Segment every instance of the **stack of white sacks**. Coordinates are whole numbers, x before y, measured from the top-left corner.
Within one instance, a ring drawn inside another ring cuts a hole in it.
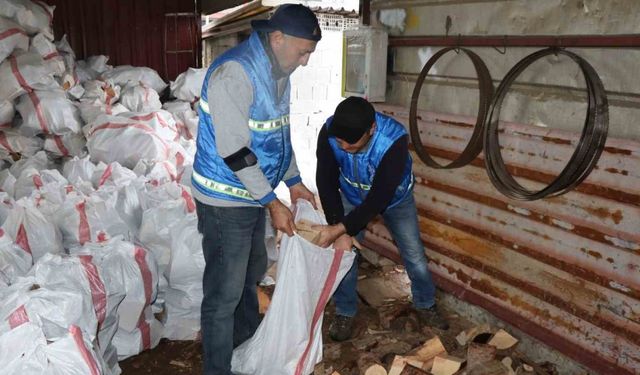
[[[78,62],[65,38],[54,43],[51,25],[54,7],[28,0],[4,0],[0,12],[0,195],[0,362],[7,373],[38,374],[120,374],[118,361],[157,345],[161,338],[188,340],[198,336],[204,264],[194,205],[189,185],[198,119],[195,111],[205,71],[191,68],[172,82],[166,96],[167,84],[151,68],[126,66],[110,67],[106,56],[95,56]],[[161,103],[162,96],[176,99]]]

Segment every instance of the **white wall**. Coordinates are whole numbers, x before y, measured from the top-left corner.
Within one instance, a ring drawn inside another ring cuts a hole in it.
[[[291,126],[292,142],[303,181],[312,191],[316,192],[315,176],[316,164],[315,155],[317,136],[326,119],[332,115],[338,103],[342,100],[341,93],[342,65],[342,32],[323,30],[322,40],[317,45],[316,50],[311,56],[307,66],[298,68],[291,77]]]

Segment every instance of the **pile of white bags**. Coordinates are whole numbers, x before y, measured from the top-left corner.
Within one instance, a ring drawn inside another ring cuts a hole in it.
[[[322,334],[321,329],[324,309],[330,297],[353,264],[356,253],[318,247],[296,234],[292,237],[284,236],[282,240],[280,255],[278,262],[278,280],[269,309],[253,337],[242,344],[233,351],[232,370],[235,374],[248,375],[288,375],[313,373],[314,367],[322,358]],[[297,204],[296,222],[303,220],[319,224],[326,224],[322,215],[313,209],[310,202],[299,200]]]
[[[198,118],[190,103],[198,99],[205,70],[190,69],[171,83],[171,92],[178,100],[163,106],[159,98],[168,85],[150,67],[108,66],[108,56],[93,56],[78,62],[66,37],[54,42],[51,27],[52,7],[33,0],[3,0],[0,11],[0,203],[0,373],[119,375],[118,361],[155,346],[162,337],[184,340],[195,339],[199,333],[204,261],[193,201],[188,185],[195,147]],[[155,318],[161,312],[162,322]]]

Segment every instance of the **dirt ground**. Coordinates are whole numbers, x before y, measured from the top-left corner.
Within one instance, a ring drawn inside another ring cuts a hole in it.
[[[450,328],[446,331],[427,328],[419,329],[409,301],[396,301],[385,307],[403,311],[385,328],[381,326],[379,309],[368,306],[361,298],[354,337],[346,342],[335,343],[328,336],[328,327],[334,315],[334,309],[330,303],[325,312],[323,328],[323,361],[317,365],[314,375],[329,375],[336,370],[342,375],[359,375],[357,360],[362,352],[373,353],[388,369],[396,354],[403,355],[437,335],[449,354],[462,358],[466,358],[466,347],[460,346],[456,340],[457,334],[475,325],[451,311],[442,311],[449,320]],[[158,347],[126,360],[120,363],[124,375],[148,374],[161,375],[198,375],[202,373],[202,356],[200,342],[194,341],[173,341],[163,340]],[[508,355],[513,359],[514,368],[523,363],[532,364],[533,371],[526,374],[556,374],[552,364],[535,364],[527,360],[522,353],[512,351],[497,357]],[[361,277],[374,277],[389,271],[375,266],[363,261],[360,266]],[[271,295],[274,287],[267,287],[266,292]]]

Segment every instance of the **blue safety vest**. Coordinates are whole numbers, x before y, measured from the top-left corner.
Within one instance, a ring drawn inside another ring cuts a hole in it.
[[[290,85],[288,81],[282,97],[277,97],[277,81],[273,78],[271,63],[258,34],[254,31],[248,40],[229,50],[217,58],[210,66],[205,77],[198,108],[199,122],[196,153],[193,166],[192,185],[201,193],[213,198],[255,204],[259,204],[249,193],[234,173],[219,155],[216,148],[215,125],[209,112],[207,90],[210,78],[215,69],[226,62],[233,61],[240,63],[251,81],[254,89],[253,101],[249,110],[249,127],[251,135],[251,143],[250,148],[256,156],[260,167],[273,188],[279,184],[289,167],[293,154],[290,138],[289,104],[290,98]]]
[[[395,141],[407,133],[404,126],[389,116],[376,112],[376,129],[366,148],[354,154],[346,152],[340,148],[335,137],[329,137],[329,142],[338,164],[340,171],[339,181],[341,190],[346,199],[355,206],[361,205],[371,188],[376,171],[385,154]],[[413,181],[412,162],[410,154],[404,167],[404,174],[401,182],[396,189],[393,199],[388,207],[392,207],[401,202],[407,195],[412,193]],[[330,117],[325,124],[328,130],[334,117]]]

